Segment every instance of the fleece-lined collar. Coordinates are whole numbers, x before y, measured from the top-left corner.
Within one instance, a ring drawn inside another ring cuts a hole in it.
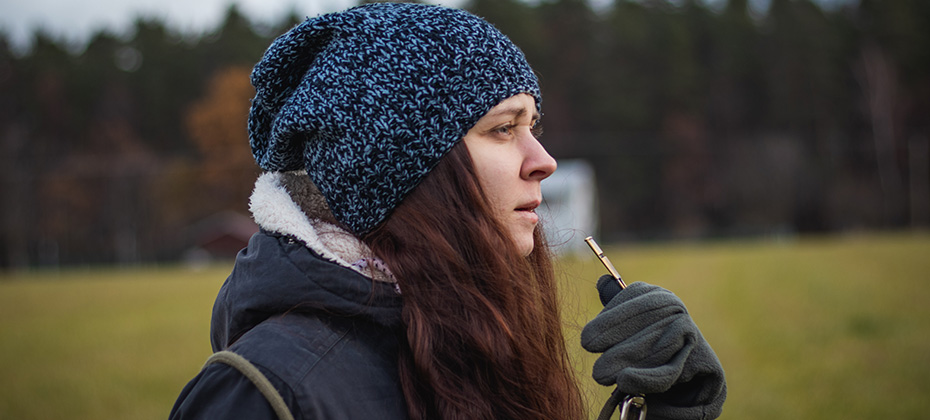
[[[305,172],[268,172],[261,175],[256,182],[255,187],[250,199],[250,210],[256,223],[264,230],[292,237],[298,240],[325,259],[353,270],[365,276],[378,281],[394,283],[394,279],[387,267],[373,255],[369,248],[357,238],[345,230],[336,225],[322,195]]]

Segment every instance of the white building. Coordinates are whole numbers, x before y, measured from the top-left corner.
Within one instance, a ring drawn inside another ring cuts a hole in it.
[[[551,247],[556,253],[581,252],[590,252],[584,241],[585,236],[598,236],[597,187],[593,167],[584,160],[564,160],[558,162],[558,170],[541,183],[543,203],[537,210]]]

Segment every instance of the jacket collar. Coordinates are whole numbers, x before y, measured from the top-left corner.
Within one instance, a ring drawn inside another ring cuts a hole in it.
[[[305,172],[266,172],[257,179],[250,201],[250,210],[255,221],[263,230],[291,237],[301,242],[323,258],[378,281],[395,283],[394,277],[386,266],[376,257],[366,245],[353,235],[339,226],[331,214],[324,198]]]

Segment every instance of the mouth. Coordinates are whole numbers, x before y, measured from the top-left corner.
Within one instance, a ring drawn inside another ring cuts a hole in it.
[[[532,201],[515,208],[515,211],[522,212],[534,212],[536,208],[540,205],[540,201]]]

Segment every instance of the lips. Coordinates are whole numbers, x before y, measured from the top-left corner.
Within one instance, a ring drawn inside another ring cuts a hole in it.
[[[540,205],[540,201],[538,200],[534,200],[536,201],[529,202],[521,205],[515,208],[515,211],[519,211],[532,212]]]
[[[513,214],[517,215],[518,219],[522,221],[521,223],[528,223],[528,226],[534,226],[539,222],[539,217],[535,211],[536,208],[540,205],[540,201],[534,201],[523,204],[513,210],[516,212]]]

